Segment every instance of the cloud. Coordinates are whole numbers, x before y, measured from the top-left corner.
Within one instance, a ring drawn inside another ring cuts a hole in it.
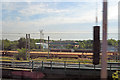
[[[91,7],[90,4],[88,5],[85,5],[77,7],[77,5],[75,6],[76,5],[72,5],[71,4],[70,8],[64,9],[58,9],[55,5],[54,3],[52,6],[47,3],[32,4],[31,2],[27,2],[30,4],[24,5],[18,5],[15,3],[5,3],[4,6],[6,7],[2,7],[10,11],[15,10],[17,10],[19,13],[20,16],[21,14],[21,18],[23,18],[22,17],[28,19],[26,20],[31,20],[29,19],[30,17],[31,16],[45,14],[48,16],[49,19],[49,16],[52,16],[50,15],[51,13],[54,20],[55,18],[59,20],[59,16],[60,17],[62,18],[62,16],[65,23],[65,20],[68,24],[69,23],[68,21],[76,23],[78,21],[84,20],[87,21],[91,20],[90,21],[90,22],[94,21],[95,23],[95,7]],[[118,10],[117,6],[113,5],[115,6],[112,6],[108,7],[108,19],[110,20],[115,19],[113,20],[117,19],[118,14]],[[98,7],[98,18],[101,23],[102,19],[102,6]],[[20,8],[20,7],[22,6],[22,8],[21,9],[17,9]],[[73,16],[75,18],[70,18]],[[91,8],[91,9],[89,8],[90,6]],[[22,19],[20,19],[20,20],[24,20]],[[98,4],[101,5],[103,4]],[[82,17],[84,16],[85,18]],[[17,19],[18,21],[18,18],[16,18]],[[54,9],[53,7],[54,5]],[[87,6],[87,8],[85,7]],[[19,15],[19,19],[20,17]],[[72,6],[72,9],[71,7]],[[67,14],[69,15],[66,15]],[[46,17],[45,18],[46,20]],[[71,20],[68,20],[69,19]]]
[[[96,0],[6,0],[2,0],[2,2],[96,2],[96,1]],[[97,1],[100,1],[102,0],[97,0]]]
[[[2,10],[12,11],[15,10],[19,10],[19,8],[23,8],[23,6],[21,5],[17,5],[20,3],[12,2],[3,2],[2,5]]]
[[[53,6],[52,6],[47,3],[29,3],[28,5],[24,5],[23,6],[23,8],[18,10],[18,9],[16,9],[23,5],[21,5],[15,5],[18,6],[13,9],[16,10],[20,11],[19,12],[21,16],[16,16],[15,21],[11,20],[7,21],[8,22],[3,21],[4,23],[4,25],[3,26],[7,29],[5,30],[14,31],[12,32],[17,31],[32,31],[33,27],[35,28],[41,25],[47,25],[45,26],[50,27],[52,26],[57,27],[62,24],[70,24],[68,25],[75,24],[80,24],[78,25],[84,24],[88,24],[93,23],[94,26],[95,20],[95,8],[93,4],[91,8],[91,4],[86,5],[82,5],[82,7],[81,4],[83,3],[78,3],[80,6],[77,5],[70,5],[70,7],[64,9],[63,7],[62,9],[57,7],[53,4]],[[109,9],[108,16],[108,20],[117,20],[117,6],[113,5],[107,8]],[[98,15],[99,23],[102,23],[102,6],[100,6],[98,8]],[[35,15],[37,15],[38,13],[41,17],[41,14],[47,14],[47,18],[46,16],[41,18],[38,18],[34,20],[33,20],[28,17]],[[21,21],[23,20],[22,18],[26,19],[27,17],[28,19],[25,21]],[[52,13],[54,15],[50,16],[52,15],[48,15]],[[11,6],[7,6],[6,4],[6,8]],[[10,9],[8,8],[9,10],[13,10],[10,8]],[[99,4],[101,5],[103,3]],[[14,6],[10,5],[13,7],[14,7]],[[12,30],[9,29],[12,28]]]
[[[118,5],[115,5],[108,7],[108,20],[117,20],[118,18]]]
[[[33,32],[38,29],[38,26],[39,28],[42,24],[42,26],[46,26],[46,28],[44,29],[53,28],[54,30],[51,31],[57,31],[54,29],[56,29],[60,27],[59,25],[64,24],[61,26],[65,26],[63,25],[68,24],[68,26],[75,24],[80,24],[78,25],[83,24],[87,23],[85,24],[93,23],[93,21],[92,17],[88,19],[87,19],[84,17],[56,17],[52,18],[54,17],[49,17],[42,19],[31,21],[19,21],[19,16],[17,21],[6,21],[8,22],[4,21],[3,22],[3,30],[6,32],[28,32],[33,31]],[[64,29],[68,28],[70,27],[67,27]],[[85,28],[85,25],[84,26]]]
[[[83,16],[77,17],[49,17],[42,19],[38,20],[38,22],[48,25],[56,25],[59,24],[57,25],[62,24],[68,24],[79,23],[83,24],[81,23],[90,23],[94,22],[93,16],[89,16],[87,14],[85,18],[84,16],[82,17]],[[37,22],[36,20],[35,22]],[[87,18],[86,19],[86,17],[87,17]]]
[[[79,24],[79,26],[81,26],[80,24],[88,24],[93,23],[94,26],[95,18],[95,14],[94,16],[95,12],[94,9],[89,9],[89,12],[88,9],[90,6],[88,7],[86,7],[86,5],[79,6],[71,5],[72,6],[65,9],[59,9],[56,7],[57,8],[52,8],[47,4],[40,3],[42,4],[39,5],[31,4],[23,9],[21,10],[19,10],[21,14],[21,18],[20,16],[16,16],[15,21],[11,20],[10,20],[6,22],[4,20],[3,26],[5,27],[4,30],[10,32],[21,32],[32,31],[34,27],[35,28],[39,28],[37,27],[43,25],[47,26],[47,28],[54,27],[52,31],[54,31],[57,27],[61,27],[58,25],[64,24],[61,26],[65,26],[63,25],[68,24],[68,26],[75,24]],[[48,14],[48,16],[46,17],[41,18],[33,20],[31,19],[29,19],[25,21],[22,20],[22,16],[25,20],[26,17],[29,18],[29,16],[32,16],[38,14],[43,14],[41,13],[46,14]],[[51,14],[49,17],[50,12],[51,13],[53,13],[52,17]],[[86,25],[84,25],[85,28]],[[59,12],[59,16],[58,14]],[[25,17],[23,17],[24,15]]]
[[[16,20],[19,21],[21,20],[21,17],[16,17]]]
[[[88,8],[90,7],[88,6],[87,8],[86,5],[78,6],[77,6],[79,3],[76,5],[76,8],[75,5],[71,5],[71,6],[65,9],[61,9],[57,8],[58,7],[53,4],[52,6],[46,3],[46,4],[41,3],[39,4],[35,5],[37,4],[32,5],[34,4],[28,6],[28,7],[23,9],[19,11],[23,17],[24,16],[30,18],[30,15],[31,16],[38,15],[36,14],[43,16],[40,14],[46,14],[47,16],[48,17],[38,18],[40,19],[36,18],[36,20],[32,20],[32,22],[36,22],[34,23],[38,22],[48,25],[56,24],[60,25],[58,24],[67,24],[71,23],[69,24],[76,23],[88,23],[95,22],[95,14],[94,16],[95,12],[93,8],[93,10]],[[29,19],[29,20],[30,21],[32,19]],[[52,16],[50,15],[51,13],[52,15]]]
[[[49,4],[45,4],[39,3],[41,4],[37,4],[31,5],[33,4],[30,5],[26,8],[19,11],[22,15],[27,16],[31,16],[39,14],[39,15],[42,14],[46,14],[55,13],[59,13],[68,12],[68,10],[61,9],[57,9],[49,8],[50,6],[47,5]]]

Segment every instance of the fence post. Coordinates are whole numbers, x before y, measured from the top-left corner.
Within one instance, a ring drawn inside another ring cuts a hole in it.
[[[66,72],[66,61],[64,61],[64,68]]]
[[[80,69],[80,61],[79,63],[79,71]]]
[[[51,62],[51,72],[52,70],[52,60]]]
[[[32,60],[32,70],[34,67],[34,62]]]
[[[29,62],[29,69],[31,66],[31,59]]]
[[[111,63],[110,65],[110,72],[111,70]]]
[[[42,60],[42,71],[44,68],[43,69],[44,65],[43,67],[44,63]]]
[[[94,71],[95,69],[95,64],[94,66]]]
[[[12,61],[12,68],[14,68],[14,61]]]

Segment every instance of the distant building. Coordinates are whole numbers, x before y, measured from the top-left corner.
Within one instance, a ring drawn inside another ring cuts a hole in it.
[[[77,47],[78,49],[79,45],[77,42],[71,41],[53,41],[51,42],[50,43],[50,48],[59,49],[66,49],[66,48],[68,45],[72,47],[71,48]]]
[[[35,43],[36,45],[40,45],[41,44],[45,50],[46,49],[48,48],[48,44],[46,43]]]

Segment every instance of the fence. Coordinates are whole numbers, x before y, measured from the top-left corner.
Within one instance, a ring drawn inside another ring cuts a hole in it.
[[[49,61],[48,62],[42,61],[36,61],[22,62],[12,62],[2,61],[1,64],[2,67],[13,68],[19,68],[32,69],[41,68],[39,69],[44,70],[46,66],[47,67],[48,67],[52,70],[54,70],[54,68],[61,68],[65,70],[66,72],[67,69],[74,68],[79,70],[82,69],[89,69],[100,70],[101,69],[101,65],[99,64],[100,65],[95,65],[89,63],[89,62],[86,64],[81,63],[83,62],[75,61],[55,61],[57,62]],[[120,70],[120,63],[116,62],[109,62],[108,65],[107,69],[111,71],[113,70],[117,71],[115,70]]]

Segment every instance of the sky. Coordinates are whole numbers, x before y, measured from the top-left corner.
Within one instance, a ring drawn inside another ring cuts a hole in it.
[[[97,25],[96,24],[95,21],[96,13],[98,17],[98,25],[101,25],[100,30],[102,33],[102,1],[100,0],[94,0],[90,2],[89,0],[80,0],[72,1],[74,0],[69,1],[65,0],[64,1],[60,0],[59,1],[55,0],[50,1],[48,0],[44,2],[41,0],[40,1],[36,0],[32,0],[28,1],[24,0],[20,1],[18,0],[18,2],[14,0],[13,1],[8,0],[2,1],[2,5],[1,12],[2,19],[0,21],[2,24],[2,30],[3,34],[6,33],[39,33],[39,30],[43,29],[44,33],[92,33],[93,31],[93,26]],[[117,33],[118,31],[118,4],[119,0],[108,0],[108,33]],[[97,10],[97,14],[96,12]]]

